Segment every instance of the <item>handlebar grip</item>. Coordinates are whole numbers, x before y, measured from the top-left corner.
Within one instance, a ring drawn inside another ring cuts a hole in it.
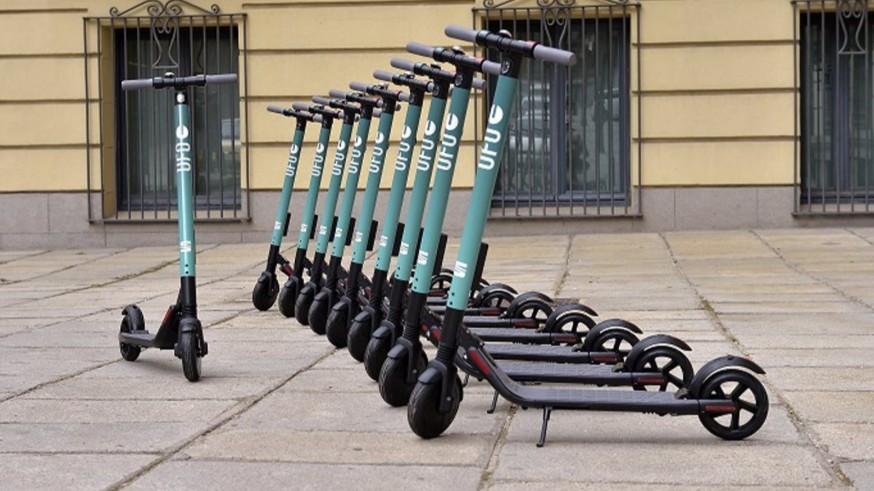
[[[473,88],[478,89],[480,90],[484,88],[487,82],[483,79],[478,78],[474,78],[472,84]]]
[[[346,100],[346,92],[334,89],[329,90],[329,95],[333,98]]]
[[[483,73],[494,75],[501,75],[501,64],[496,62],[488,61],[484,61],[482,65],[482,69]]]
[[[238,75],[233,73],[228,73],[224,74],[205,75],[205,84],[222,84],[233,83],[238,80]]]
[[[406,50],[411,53],[414,54],[429,58],[432,58],[435,50],[435,48],[421,43],[415,42],[409,42],[406,46]]]
[[[137,79],[125,80],[121,82],[121,86],[122,90],[135,90],[147,88],[151,88],[153,85],[153,79],[149,78],[150,79]]]
[[[315,103],[327,106],[330,105],[330,99],[319,96],[315,96],[311,98]]]
[[[322,115],[318,114],[314,114],[312,118],[312,121],[316,123],[321,123],[323,120],[324,119]]]
[[[354,82],[350,82],[349,87],[353,90],[363,93],[367,93],[367,89],[368,85],[360,82],[358,82],[352,81]]]
[[[402,92],[398,92],[398,100],[402,102],[409,102],[410,100],[410,96],[408,93]]]
[[[305,103],[299,102],[295,102],[291,105],[293,109],[299,111],[309,111],[310,109],[309,105]],[[270,107],[268,107],[268,110],[270,110]]]
[[[387,82],[393,82],[395,75],[389,72],[382,70],[375,70],[373,73],[373,77],[379,80]]]
[[[478,31],[469,28],[465,28],[457,25],[448,25],[444,30],[445,35],[452,38],[460,40],[467,41],[473,43],[475,42]]]
[[[395,57],[390,61],[391,66],[398,69],[406,71],[413,71],[415,64],[414,62],[400,58]]]
[[[278,106],[274,105],[268,105],[266,109],[270,112],[280,114],[284,114],[284,109]]]
[[[562,65],[569,66],[574,65],[576,61],[576,56],[573,52],[545,46],[541,45],[536,45],[532,54],[535,59],[546,61]]]

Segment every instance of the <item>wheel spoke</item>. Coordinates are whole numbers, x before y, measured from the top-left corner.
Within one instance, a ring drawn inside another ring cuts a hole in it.
[[[662,366],[662,371],[666,373],[669,372],[678,366],[679,364],[676,360],[672,360],[668,363],[663,367]]]
[[[754,414],[758,412],[758,405],[752,403],[747,401],[742,400],[738,400],[737,403],[739,408],[750,412]]]
[[[749,389],[749,387],[745,385],[739,385],[732,391],[731,395],[731,399],[736,400],[738,400],[743,393]]]
[[[613,346],[612,351],[617,352],[619,351],[619,347],[621,343],[621,339],[620,338],[616,338]]]
[[[731,416],[731,421],[730,426],[732,430],[737,430],[739,427],[739,411],[734,411]]]
[[[672,383],[679,388],[683,388],[684,384],[683,380],[676,376],[672,374],[666,374],[666,379],[670,381]]]
[[[721,386],[718,386],[714,388],[714,393],[717,399],[723,399],[727,398]]]
[[[658,366],[655,360],[653,359],[652,359],[647,364],[652,371],[658,371]]]

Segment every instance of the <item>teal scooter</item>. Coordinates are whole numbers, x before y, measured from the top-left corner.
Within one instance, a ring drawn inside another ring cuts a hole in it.
[[[425,156],[429,165],[436,167],[434,182],[430,197],[424,231],[415,262],[415,273],[408,301],[407,312],[419,312],[424,307],[430,293],[432,276],[448,199],[475,74],[480,71],[498,73],[501,65],[479,58],[471,57],[452,49],[442,49],[435,52],[433,58],[437,61],[450,63],[455,66],[454,86],[445,123],[445,132],[438,147],[434,144]],[[365,351],[364,363],[366,372],[373,380],[378,381],[382,367],[390,350],[400,335],[401,319],[403,305],[394,304],[396,311],[390,312],[388,318],[372,333]],[[409,250],[407,255],[399,255],[394,287],[406,289],[413,267],[413,258]],[[424,352],[420,351],[410,360],[411,366],[425,368]],[[419,217],[408,217],[408,223],[421,223],[423,207],[415,209]],[[469,274],[474,277],[474,267]],[[417,336],[420,325],[416,324]],[[414,47],[411,42],[407,49]]]
[[[294,183],[297,173],[297,168],[306,128],[308,122],[322,122],[322,115],[291,109],[285,109],[272,105],[267,107],[268,111],[295,119],[295,131],[289,150],[283,183],[274,222],[265,270],[260,275],[252,292],[252,303],[258,310],[265,311],[272,307],[280,291],[279,283],[276,274],[277,265],[289,278],[295,274],[291,264],[282,256],[280,249],[283,237],[287,235],[290,215],[288,209]]]
[[[202,324],[197,317],[196,282],[196,246],[194,229],[193,170],[191,112],[189,102],[189,88],[214,84],[233,83],[237,81],[237,74],[200,75],[179,77],[170,72],[161,77],[146,79],[124,80],[121,85],[123,90],[156,89],[174,89],[174,103],[173,124],[175,139],[173,150],[175,158],[178,212],[179,262],[180,286],[176,302],[169,307],[157,332],[153,335],[146,330],[143,313],[137,305],[129,305],[124,308],[118,339],[121,355],[126,361],[135,361],[144,348],[173,349],[176,357],[181,359],[185,377],[193,383],[201,378],[201,358],[208,354],[208,346],[203,336]]]
[[[353,242],[353,247],[344,294],[338,298],[338,292],[327,286],[314,298],[310,313],[310,327],[325,324],[326,337],[336,347],[341,348],[347,346],[348,322],[360,311],[359,292],[359,277],[363,276],[362,271],[367,242],[374,243],[373,235],[376,231],[376,224],[372,222],[388,147],[398,101],[410,102],[406,123],[413,117],[417,128],[423,93],[407,93],[388,89],[387,85],[370,85],[354,82],[349,86],[359,93],[379,97],[382,102],[382,113],[368,169],[368,175]],[[384,222],[378,255],[386,255],[390,258],[398,221],[396,212],[393,219],[389,214],[389,222]],[[400,208],[398,193],[402,196],[408,167],[405,163],[401,171],[395,170],[389,201],[389,207]],[[371,289],[370,296],[381,298],[385,275],[380,275],[378,270],[370,280]],[[405,123],[401,148],[412,148],[411,138],[416,138],[409,125]],[[325,318],[326,306],[329,313]],[[404,160],[409,161],[409,156]]]
[[[746,358],[725,356],[706,363],[684,388],[676,392],[635,392],[548,386],[527,386],[511,379],[486,350],[481,340],[464,327],[464,310],[473,283],[467,267],[476,259],[478,245],[482,239],[491,199],[506,141],[506,136],[523,58],[533,58],[562,65],[572,65],[575,61],[574,53],[543,46],[535,42],[514,40],[505,32],[477,31],[449,25],[446,35],[500,51],[503,56],[502,69],[487,118],[487,126],[475,177],[474,187],[451,283],[436,356],[418,378],[410,396],[407,417],[411,430],[422,438],[434,438],[443,433],[455,418],[462,398],[462,386],[454,362],[457,356],[472,366],[506,399],[521,406],[543,408],[543,419],[538,447],[545,443],[547,426],[552,410],[590,410],[685,415],[697,415],[707,430],[720,438],[734,440],[746,438],[756,432],[765,421],[768,411],[768,395],[754,374],[765,372],[757,365]]]
[[[314,224],[317,218],[315,213],[331,131],[335,119],[354,120],[354,114],[347,115],[343,112],[332,109],[320,104],[309,105],[304,103],[297,102],[292,105],[294,111],[316,114],[321,117],[321,128],[315,150],[309,185],[301,218],[301,222],[292,271],[279,293],[278,306],[281,313],[287,317],[293,317],[295,301],[298,294],[304,283],[303,275],[305,270],[311,274],[312,263],[307,259],[307,251],[309,243],[314,237]],[[287,210],[287,205],[279,204],[277,215],[283,210]]]
[[[295,318],[303,325],[309,325],[309,312],[315,296],[324,287],[336,288],[341,274],[342,251],[346,244],[347,231],[351,223],[351,215],[361,163],[372,119],[378,100],[362,96],[353,102],[338,98],[327,99],[320,97],[313,97],[314,102],[343,110],[345,114],[353,117],[358,116],[358,126],[353,147],[348,150],[348,144],[351,137],[352,121],[344,121],[333,165],[331,169],[331,178],[317,232],[316,246],[310,280],[302,287],[295,301]],[[347,174],[343,208],[338,215],[332,241],[332,256],[325,272],[323,266],[329,240],[329,232],[339,196],[339,189],[348,153],[352,154]],[[323,326],[317,326],[323,329],[313,330],[318,334],[324,334]],[[334,253],[339,251],[339,256]]]

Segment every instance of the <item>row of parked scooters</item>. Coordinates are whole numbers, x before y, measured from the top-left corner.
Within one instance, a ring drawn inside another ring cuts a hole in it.
[[[500,396],[517,405],[544,410],[539,446],[544,444],[552,410],[599,410],[697,416],[708,431],[724,439],[742,439],[758,431],[768,415],[768,393],[755,375],[765,372],[749,359],[727,355],[708,362],[695,373],[684,351],[691,349],[684,341],[662,333],[645,337],[635,324],[618,318],[595,322],[596,312],[583,304],[556,305],[547,295],[537,292],[519,293],[510,285],[486,282],[481,276],[489,248],[481,240],[505,143],[520,72],[527,59],[562,65],[573,65],[575,54],[514,38],[507,32],[494,33],[449,25],[447,36],[500,52],[500,63],[466,55],[459,49],[408,43],[407,51],[430,59],[424,63],[395,58],[390,64],[404,73],[373,72],[380,84],[350,83],[351,92],[330,91],[330,98],[314,97],[312,103],[295,103],[291,108],[267,107],[271,111],[296,120],[266,265],[251,294],[256,309],[268,310],[278,301],[279,312],[307,326],[364,364],[366,374],[379,383],[379,395],[391,406],[407,405],[409,427],[422,438],[439,437],[451,424],[462,402],[464,385],[458,371],[494,386],[493,412]],[[446,237],[442,232],[453,175],[472,90],[485,84],[480,74],[497,77],[488,109],[487,123],[457,259],[452,270],[442,266]],[[289,204],[308,123],[321,125],[294,256],[290,262],[280,252],[289,224]],[[402,101],[407,105],[382,227],[373,218],[393,122]],[[131,348],[136,314],[131,307],[126,308],[120,338],[123,356]],[[332,166],[325,168],[328,146],[335,120],[342,122]],[[368,173],[357,220],[352,215],[362,172]],[[399,220],[411,169],[416,168],[404,223]],[[315,211],[324,174],[331,175],[320,216]],[[369,278],[362,269],[368,250],[376,248],[375,268]],[[168,310],[169,325],[186,310],[180,301]],[[367,159],[371,122],[376,117],[380,121]],[[207,350],[198,321],[194,346],[202,346],[202,357]],[[423,340],[437,346],[435,358],[428,362]],[[426,93],[430,95],[424,126],[420,125]],[[342,263],[347,245],[353,248],[348,268]],[[626,387],[633,389],[579,388],[583,385]],[[280,288],[277,269],[289,277]],[[186,368],[186,360],[177,343],[173,346]],[[316,244],[311,258],[307,253],[312,239]],[[337,209],[344,171],[345,187]]]

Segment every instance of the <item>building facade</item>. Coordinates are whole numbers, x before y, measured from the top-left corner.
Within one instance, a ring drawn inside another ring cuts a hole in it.
[[[489,224],[491,233],[546,233],[872,225],[871,204],[874,193],[874,63],[869,4],[862,0],[365,0],[342,2],[312,0],[197,1],[5,0],[0,8],[0,126],[0,248],[125,246],[174,243],[175,192],[168,141],[171,102],[161,94],[122,93],[120,80],[158,75],[233,72],[240,74],[237,85],[195,90],[193,97],[198,241],[203,242],[268,241],[294,122],[264,110],[268,104],[288,105],[347,86],[350,81],[370,82],[373,69],[388,69],[392,57],[412,58],[403,48],[411,40],[433,45],[455,45],[483,57],[497,56],[446,38],[441,31],[447,23],[499,30],[577,52],[578,64],[565,70],[534,62],[525,69]],[[450,232],[459,233],[474,176],[474,165],[493,80],[472,98],[446,223]],[[305,139],[299,175],[308,175],[318,132],[312,129]],[[290,210],[295,224],[303,197],[304,179],[299,179]],[[401,131],[396,123],[387,165],[391,163]],[[382,185],[387,189],[392,172],[385,172]]]

